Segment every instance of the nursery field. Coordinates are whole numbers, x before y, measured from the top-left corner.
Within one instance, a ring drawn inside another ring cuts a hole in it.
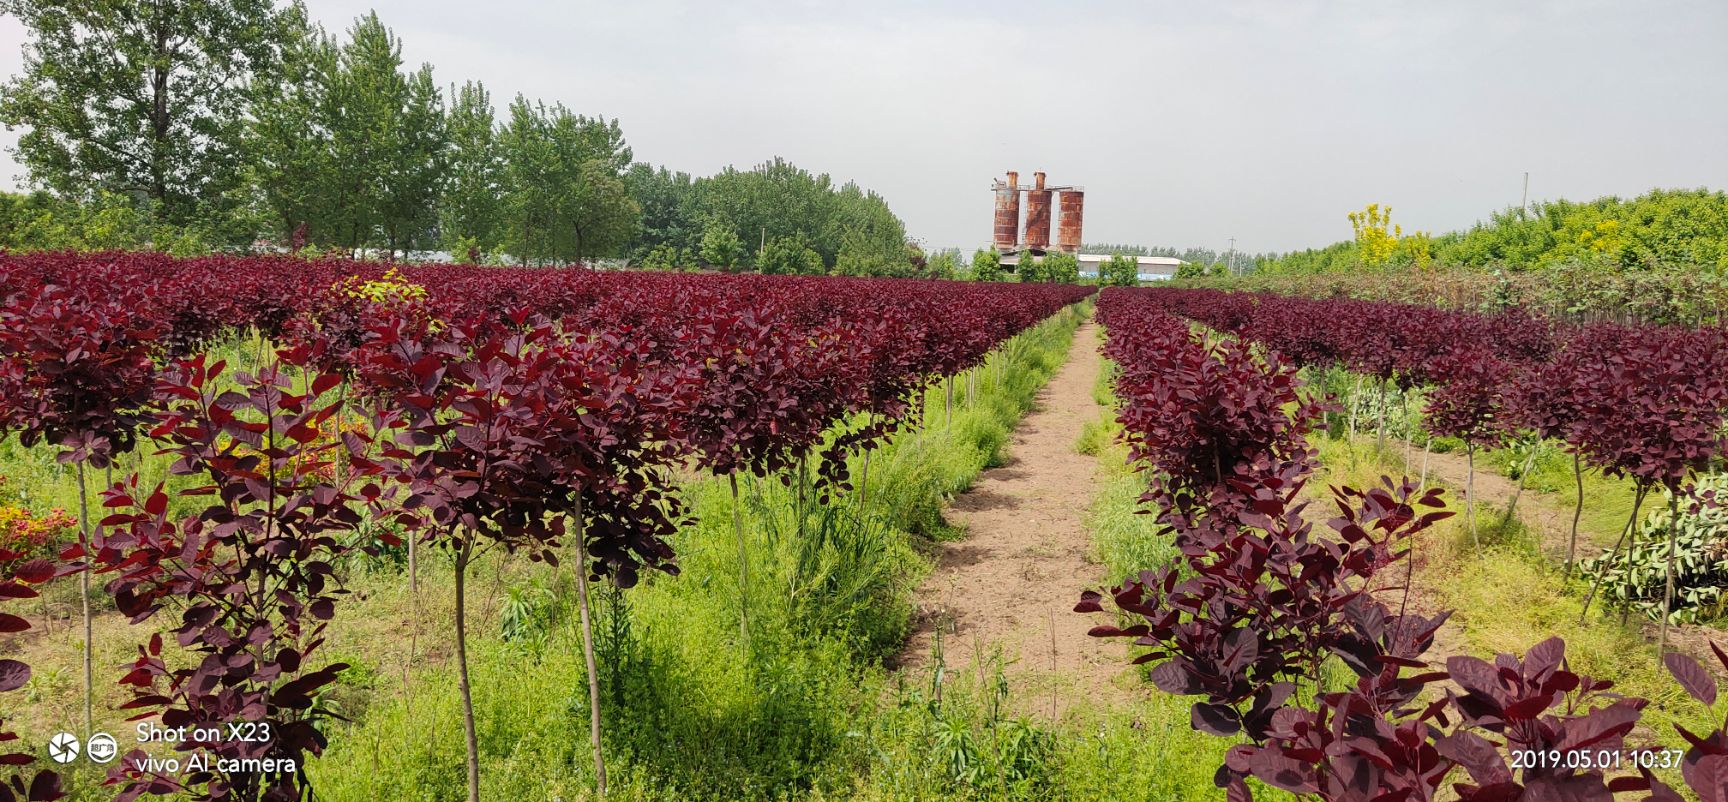
[[[1559,322],[1517,310],[1488,315],[1400,304],[1166,288],[391,265],[337,260],[49,253],[0,256],[0,728],[0,799],[651,800],[1728,799],[1728,744],[1716,684],[1728,674],[1721,591],[1728,578],[1728,515],[1719,503],[1728,417],[1728,330]],[[106,761],[91,746],[101,732],[118,744]],[[63,762],[57,732],[86,750]]]
[[[1719,772],[1722,734],[1707,706],[1716,702],[1716,667],[1728,668],[1709,631],[1688,633],[1711,670],[1670,642],[1670,624],[1718,616],[1720,519],[1715,496],[1728,410],[1728,331],[1596,324],[1569,328],[1518,312],[1485,316],[1397,304],[1307,300],[1213,290],[1109,290],[1099,302],[1129,456],[1153,473],[1142,499],[1167,525],[1181,554],[1101,593],[1087,592],[1077,610],[1116,613],[1092,635],[1133,639],[1152,683],[1166,693],[1200,697],[1191,710],[1194,729],[1235,740],[1216,776],[1235,798],[1251,795],[1250,778],[1285,791],[1328,799],[1429,798],[1443,788],[1465,799],[1681,798],[1675,786],[1717,799],[1728,787]],[[1475,491],[1476,455],[1519,442],[1526,456],[1515,470],[1527,482],[1547,441],[1570,453],[1577,489],[1573,528],[1550,564],[1548,544],[1527,534],[1515,508],[1523,483],[1500,512],[1479,502]],[[1632,507],[1607,554],[1578,539],[1585,506],[1610,504],[1616,493],[1585,494],[1587,467],[1599,486],[1631,485]],[[1462,511],[1425,477],[1435,436],[1466,452]],[[1608,622],[1587,628],[1592,603],[1655,619],[1655,650]],[[1327,509],[1311,516],[1304,486],[1323,470],[1356,479],[1328,487]],[[1528,644],[1494,639],[1492,664],[1469,642],[1510,624],[1529,634]],[[1375,462],[1403,462],[1400,480],[1360,475],[1359,438]],[[1688,705],[1650,680],[1663,665],[1695,703]],[[1667,514],[1647,525],[1639,513],[1660,494]],[[1461,512],[1463,533],[1446,539],[1438,528]],[[1409,440],[1403,449],[1386,442],[1388,418]],[[1593,644],[1589,654],[1569,654],[1567,634]],[[1409,441],[1423,438],[1420,473]],[[1421,395],[1419,417],[1410,418],[1410,396]]]

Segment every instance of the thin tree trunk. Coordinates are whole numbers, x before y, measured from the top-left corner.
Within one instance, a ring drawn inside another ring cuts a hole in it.
[[[859,488],[859,506],[861,510],[865,507],[867,500],[868,481],[872,450],[874,449],[866,448],[862,455],[862,464]]]
[[[797,464],[797,512],[798,516],[797,527],[797,533],[801,543],[806,536],[807,510],[807,483],[806,455],[800,453]]]
[[[745,536],[741,518],[741,502],[735,470],[727,475],[732,498],[732,514],[735,532],[740,570],[740,643],[748,644],[748,562]]]
[[[1504,518],[1508,523],[1512,520],[1518,503],[1527,481],[1528,474],[1533,468],[1537,450],[1540,445],[1540,439],[1531,443],[1531,449],[1522,468],[1515,492],[1508,505]]]
[[[1408,411],[1408,390],[1400,393],[1401,407],[1400,427],[1405,428],[1404,437],[1407,445],[1404,451],[1405,465],[1405,475],[1406,481],[1412,466],[1413,433],[1407,430],[1409,418]]]
[[[1579,525],[1584,503],[1584,491],[1582,478],[1580,454],[1574,449],[1574,471],[1577,495],[1574,515],[1571,528],[1567,564],[1567,576],[1569,577],[1574,566]]]
[[[951,427],[952,423],[953,393],[953,376],[948,376],[945,380],[945,428]]]
[[[1432,437],[1431,433],[1426,433],[1425,438],[1419,483],[1419,489],[1426,489],[1426,477],[1428,472],[1428,468]]]
[[[80,595],[83,629],[83,669],[84,733],[87,738],[93,735],[93,629],[89,600],[90,594],[90,566],[80,572]],[[79,486],[80,516],[80,528],[87,561],[95,550],[90,539],[89,516],[85,464],[80,460],[77,464],[77,475]]]
[[[1612,563],[1618,555],[1628,536],[1635,527],[1640,509],[1648,488],[1642,485],[1636,490],[1634,506],[1631,515],[1623,528],[1622,533],[1608,557],[1608,562]],[[1598,574],[1596,579],[1586,597],[1579,621],[1583,623],[1593,600],[1601,585],[1604,574]]]
[[[1378,459],[1379,453],[1384,451],[1385,441],[1386,406],[1386,394],[1387,382],[1386,378],[1381,378],[1379,385],[1378,412],[1377,417],[1377,445],[1376,454]]]
[[[1362,380],[1359,376],[1355,382],[1349,401],[1348,426],[1349,435],[1352,445],[1352,453],[1354,453],[1354,442],[1357,432],[1357,397],[1360,393]]]
[[[580,499],[578,499],[576,512],[579,561],[577,573],[584,656],[588,677],[590,708],[590,732],[596,775],[597,794],[604,797],[607,792],[607,781],[601,741],[601,714],[596,662],[594,653],[588,585],[588,561],[585,543],[585,527]]]
[[[1666,649],[1666,640],[1674,590],[1674,569],[1677,545],[1677,531],[1679,527],[1678,506],[1678,491],[1670,488],[1670,515],[1668,529],[1668,546],[1666,564],[1665,590],[1662,611],[1662,617],[1659,628],[1658,653],[1663,654]]]
[[[1474,445],[1467,443],[1467,475],[1466,496],[1467,518],[1469,528],[1473,543],[1480,554],[1481,548],[1480,540],[1478,536],[1474,514],[1474,496],[1473,487],[1474,465]]]
[[[458,667],[459,690],[462,702],[466,749],[467,791],[467,802],[480,802],[478,744],[466,647],[465,600],[466,572],[471,554],[472,544],[465,544],[458,550],[455,561],[455,603],[456,651]]]

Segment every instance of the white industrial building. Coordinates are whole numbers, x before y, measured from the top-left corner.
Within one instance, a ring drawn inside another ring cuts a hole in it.
[[[1161,256],[1138,256],[1138,278],[1140,282],[1162,281],[1172,279],[1178,268],[1187,262],[1178,258]],[[1076,254],[1080,277],[1094,279],[1098,277],[1101,265],[1112,258],[1111,254],[1082,254]],[[1002,257],[1001,262],[1004,266],[1017,266],[1021,254],[1009,254]]]

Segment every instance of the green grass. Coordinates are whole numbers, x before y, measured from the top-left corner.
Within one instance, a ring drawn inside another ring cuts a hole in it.
[[[1681,744],[1672,725],[1707,731],[1714,726],[1705,710],[1685,696],[1663,668],[1654,646],[1615,615],[1596,612],[1580,622],[1584,584],[1543,555],[1534,535],[1516,521],[1501,523],[1492,512],[1478,510],[1483,547],[1478,551],[1466,529],[1460,513],[1421,536],[1423,588],[1431,605],[1456,610],[1441,642],[1455,651],[1485,657],[1504,652],[1519,654],[1550,636],[1563,637],[1572,670],[1616,683],[1615,691],[1651,700],[1633,742]],[[1100,558],[1113,580],[1152,566],[1168,564],[1177,552],[1147,514],[1136,514],[1147,477],[1125,466],[1126,450],[1114,440],[1120,429],[1107,415],[1085,428],[1075,448],[1099,456],[1105,478],[1088,520]],[[1348,418],[1335,414],[1327,431],[1310,436],[1320,451],[1321,468],[1307,490],[1315,504],[1330,508],[1328,485],[1377,485],[1380,475],[1403,472],[1402,448],[1389,439],[1386,451],[1375,449],[1374,420],[1358,410],[1356,447],[1347,442]],[[1162,799],[1211,798],[1210,775],[1230,742],[1187,732],[1187,702],[1156,693],[1142,730],[1192,738],[1165,747],[1188,750],[1187,772],[1135,751],[1118,765],[1149,758],[1157,768],[1142,776],[1182,779],[1161,789]],[[1631,507],[1631,488],[1623,482],[1587,474],[1585,531],[1613,539]],[[1571,460],[1556,448],[1539,450],[1530,479],[1532,489],[1572,489]],[[1525,452],[1501,448],[1478,459],[1479,469],[1515,472],[1523,467]],[[1392,437],[1413,429],[1420,398],[1410,399],[1411,417],[1390,425]],[[1335,686],[1349,680],[1341,666],[1330,666]],[[1096,391],[1102,404],[1111,404],[1108,384],[1102,382]],[[1346,377],[1315,377],[1336,388]],[[1387,407],[1396,413],[1402,399],[1394,392]],[[1450,491],[1448,500],[1461,506],[1459,494]]]
[[[1679,723],[1695,731],[1714,727],[1701,707],[1690,701],[1664,669],[1653,643],[1599,604],[1581,621],[1582,600],[1589,587],[1576,574],[1567,578],[1564,566],[1544,556],[1534,534],[1517,521],[1502,523],[1497,513],[1478,510],[1480,549],[1466,527],[1461,496],[1456,488],[1448,488],[1444,498],[1456,514],[1418,537],[1416,547],[1422,556],[1417,582],[1433,607],[1456,611],[1445,627],[1464,652],[1485,658],[1500,653],[1522,654],[1529,648],[1554,635],[1565,639],[1567,659],[1575,672],[1616,682],[1615,692],[1652,700],[1643,717],[1638,737],[1674,745],[1681,743],[1671,725]],[[1319,504],[1327,486],[1376,484],[1380,475],[1402,473],[1402,453],[1376,452],[1371,434],[1359,436],[1353,468],[1348,441],[1315,437],[1323,467],[1308,489]]]
[[[942,387],[926,393],[924,420],[870,457],[867,505],[848,495],[799,514],[795,490],[774,478],[741,482],[750,586],[742,594],[730,492],[723,480],[695,477],[682,488],[695,518],[674,537],[681,576],[650,575],[628,592],[597,592],[595,623],[611,800],[1146,800],[1222,798],[1210,779],[1228,743],[1192,732],[1186,701],[1156,695],[1126,706],[1077,705],[1055,724],[1018,716],[998,674],[947,676],[938,703],[925,677],[893,671],[885,662],[901,648],[911,621],[911,591],[928,570],[935,541],[966,536],[942,518],[944,504],[993,464],[1035,394],[1062,364],[1085,310],[1073,310],[1013,340],[973,376],[956,380],[951,418]],[[418,601],[410,598],[401,554],[347,559],[339,567],[348,590],[320,660],[352,664],[323,702],[354,722],[329,724],[330,748],[308,766],[322,800],[451,800],[462,798],[464,748],[452,656],[453,591],[447,555],[423,551]],[[572,802],[592,797],[586,680],[573,613],[573,575],[528,561],[492,553],[470,569],[470,650],[485,799]],[[1090,429],[1110,472],[1092,514],[1111,566],[1149,565],[1162,559],[1148,517],[1133,515],[1140,478],[1127,472],[1109,421]],[[21,718],[27,744],[70,719],[78,705],[77,638],[59,629],[28,647],[37,676],[21,695],[46,712]],[[44,453],[0,443],[0,470],[38,506],[76,500],[76,483]],[[98,619],[98,681],[105,689],[136,643],[174,623],[170,615],[133,628],[109,613]],[[77,802],[110,798],[87,769],[70,782]],[[109,694],[99,701],[100,727],[121,732],[120,717]],[[162,474],[161,458],[139,457],[146,482]],[[251,343],[230,343],[218,349],[244,363]],[[740,609],[748,608],[749,638],[740,635]]]
[[[731,525],[731,495],[721,480],[695,480],[684,489],[696,518],[675,539],[682,575],[653,576],[600,611],[603,708],[612,794],[621,799],[903,798],[896,791],[913,786],[945,798],[978,790],[934,769],[896,772],[883,756],[932,750],[932,721],[909,712],[921,706],[893,688],[881,661],[900,647],[910,620],[909,592],[929,566],[919,552],[934,539],[959,536],[941,518],[942,505],[990,464],[1036,392],[1062,362],[1080,315],[1069,312],[1010,343],[978,376],[975,397],[965,379],[957,381],[951,420],[940,386],[927,394],[924,424],[871,455],[867,505],[860,510],[854,497],[808,506],[801,532],[795,490],[774,479],[742,482],[750,582],[741,600],[738,548]],[[488,799],[585,799],[593,782],[586,738],[587,705],[577,637],[566,621],[544,636],[530,657],[493,636],[480,637],[473,662],[483,757],[483,782]],[[385,700],[359,724],[337,732],[330,752],[315,766],[322,796],[329,800],[448,799],[460,785],[462,751],[453,680],[446,666],[417,671],[416,693]],[[953,711],[942,720],[993,731],[969,712]],[[739,614],[748,607],[749,640],[740,635]],[[993,790],[1024,795],[1028,785]]]

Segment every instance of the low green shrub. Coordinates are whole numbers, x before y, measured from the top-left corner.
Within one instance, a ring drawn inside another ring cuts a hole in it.
[[[1602,596],[1612,604],[1636,612],[1653,620],[1660,620],[1667,581],[1670,530],[1674,531],[1674,596],[1669,622],[1673,624],[1695,624],[1721,617],[1724,604],[1723,590],[1728,586],[1728,503],[1728,473],[1706,477],[1698,483],[1699,493],[1713,493],[1719,500],[1715,505],[1699,504],[1691,510],[1692,501],[1681,497],[1677,529],[1667,499],[1655,504],[1641,522],[1636,537],[1620,552],[1582,561],[1580,565],[1586,576],[1601,580]]]

